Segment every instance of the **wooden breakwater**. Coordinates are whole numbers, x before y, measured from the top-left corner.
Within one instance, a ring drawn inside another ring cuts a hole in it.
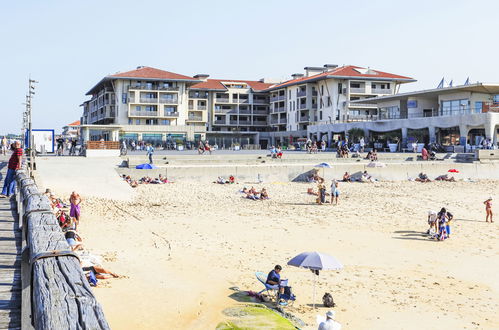
[[[17,184],[16,197],[20,228],[22,235],[22,246],[23,250],[21,266],[22,292],[21,323],[23,329],[110,329],[106,320],[101,306],[97,301],[82,269],[78,257],[70,248],[56,218],[52,212],[48,198],[39,192],[35,182],[28,175],[26,169],[17,171],[16,178]]]

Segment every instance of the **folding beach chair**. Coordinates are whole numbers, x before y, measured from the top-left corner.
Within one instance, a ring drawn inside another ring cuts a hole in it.
[[[256,272],[255,275],[258,280],[266,287],[258,293],[261,294],[264,292],[273,300],[277,301],[277,297],[279,290],[279,286],[277,285],[271,285],[266,283],[267,277],[266,273],[260,272]]]

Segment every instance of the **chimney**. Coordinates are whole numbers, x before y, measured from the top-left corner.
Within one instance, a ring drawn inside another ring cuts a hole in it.
[[[310,76],[324,72],[326,70],[322,67],[306,67],[304,68],[305,72],[305,76],[307,77],[311,77]]]
[[[200,80],[205,81],[206,81],[209,76],[208,74],[197,74],[192,77]]]
[[[325,67],[326,71],[331,71],[337,68],[339,66],[336,64],[324,64],[324,69]]]
[[[300,73],[295,73],[290,76],[294,79],[296,79],[304,77],[304,74]]]

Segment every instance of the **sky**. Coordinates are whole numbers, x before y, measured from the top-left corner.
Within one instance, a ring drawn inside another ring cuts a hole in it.
[[[212,78],[257,80],[263,78],[288,80],[292,73],[303,72],[304,66],[321,66],[326,63],[342,65],[351,64],[416,78],[418,82],[405,85],[400,91],[409,91],[436,87],[441,79],[454,80],[454,85],[461,84],[469,77],[471,82],[499,82],[499,45],[497,41],[499,1],[426,0],[412,1],[391,0],[325,1],[302,0],[200,1],[98,0],[72,1],[44,0],[4,1],[0,2],[0,76],[0,134],[20,133],[29,76],[39,81],[33,101],[33,128],[52,128],[60,132],[63,126],[80,118],[83,109],[78,105],[89,98],[84,94],[106,75],[130,70],[143,65],[187,75],[207,72]]]

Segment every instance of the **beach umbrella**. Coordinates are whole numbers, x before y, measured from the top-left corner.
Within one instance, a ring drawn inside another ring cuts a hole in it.
[[[313,308],[315,308],[316,284],[320,269],[321,270],[338,270],[343,268],[343,265],[335,258],[329,255],[318,252],[304,252],[294,257],[288,261],[288,265],[297,267],[302,268],[306,268],[311,270],[315,276],[314,277],[313,304]]]
[[[152,164],[147,164],[148,163],[144,164],[141,164],[136,166],[135,168],[138,169],[154,169],[158,168],[156,166]]]
[[[459,170],[455,169],[449,169],[448,172],[453,173],[459,173]]]
[[[318,168],[322,168],[323,170],[323,179],[324,177],[324,168],[331,168],[333,167],[329,164],[324,162],[319,164],[318,164],[313,167]]]

